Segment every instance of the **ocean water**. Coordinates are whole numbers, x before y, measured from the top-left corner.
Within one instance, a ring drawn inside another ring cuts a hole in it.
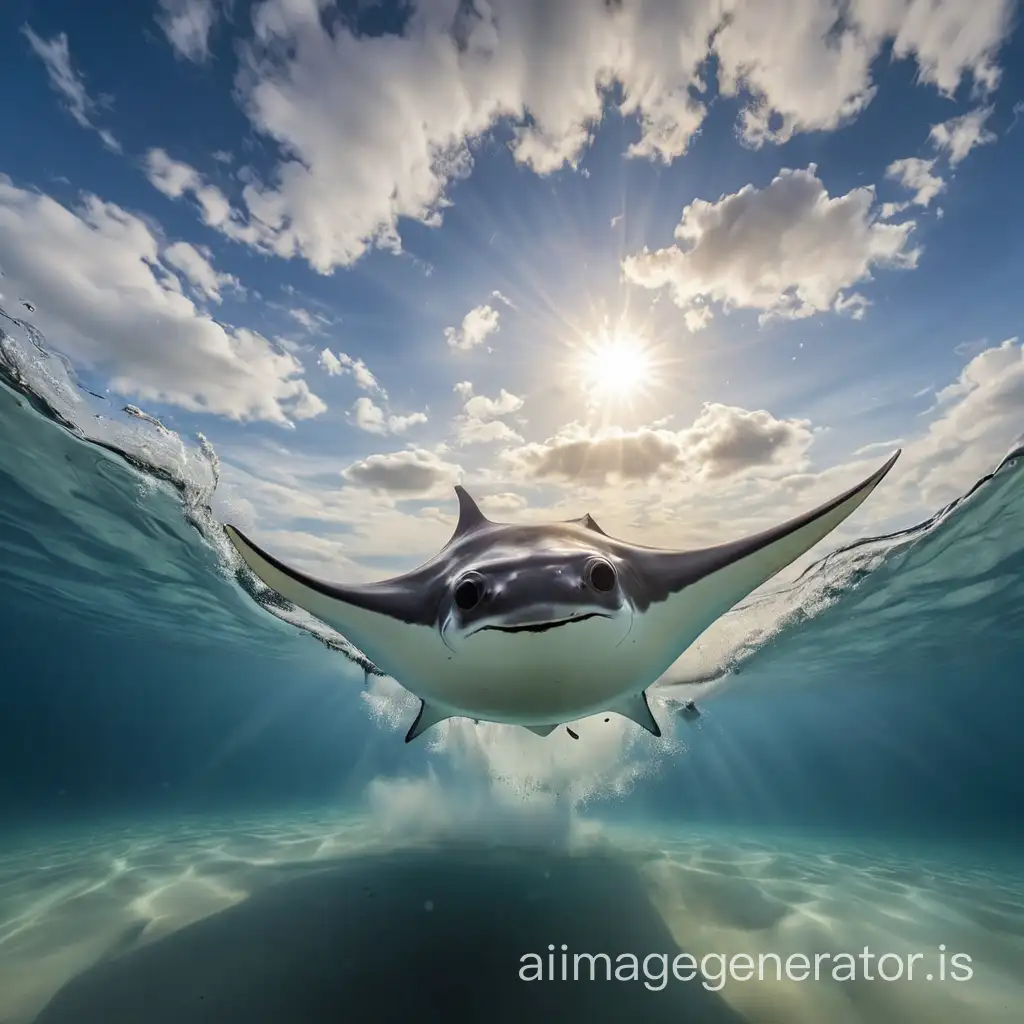
[[[840,551],[723,617],[651,696],[667,738],[657,741],[626,722],[580,722],[578,742],[560,730],[544,741],[516,729],[451,722],[414,745],[401,742],[415,703],[393,681],[373,674],[341,637],[282,603],[241,570],[222,539],[217,453],[202,439],[181,439],[133,408],[123,412],[81,389],[26,324],[5,318],[0,346],[0,1018],[3,1024],[218,1022],[624,1020],[802,1024],[1018,1022],[1024,999],[1024,778],[1020,750],[1024,648],[1024,451],[1015,449],[964,497],[916,528]],[[680,718],[678,702],[694,696],[703,714],[697,723]]]

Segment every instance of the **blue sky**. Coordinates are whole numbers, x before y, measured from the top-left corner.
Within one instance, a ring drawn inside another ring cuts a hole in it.
[[[333,5],[304,0],[169,0],[129,6],[12,0],[0,15],[5,147],[0,171],[0,293],[5,309],[35,323],[115,411],[132,402],[187,437],[203,431],[224,461],[219,511],[288,560],[327,577],[372,578],[410,567],[444,542],[454,520],[453,483],[464,482],[496,519],[594,514],[609,533],[679,547],[728,539],[812,507],[870,473],[898,443],[906,450],[897,469],[843,536],[872,532],[929,514],[990,470],[1022,430],[1021,310],[1024,137],[1024,44],[1010,0],[853,0],[841,21],[833,1],[630,2],[519,0]]]

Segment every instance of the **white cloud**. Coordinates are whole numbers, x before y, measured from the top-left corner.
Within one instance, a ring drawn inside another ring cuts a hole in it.
[[[879,215],[879,220],[888,220],[908,209],[912,205],[910,201],[903,201],[901,202],[886,202],[882,204]]]
[[[363,396],[357,399],[352,410],[354,421],[359,428],[367,432],[381,435],[390,434],[403,434],[409,427],[429,422],[426,413],[417,412],[405,416],[389,414],[368,397]]]
[[[525,401],[502,388],[497,398],[480,395],[467,398],[462,411],[455,419],[456,439],[460,445],[502,442],[511,443],[522,442],[522,437],[500,419],[521,410]],[[467,387],[464,395],[469,396],[471,387],[464,381]],[[461,385],[456,385],[457,391]]]
[[[77,210],[68,209],[47,196],[19,189],[0,175],[0,265],[18,293],[30,297],[37,308],[33,318],[55,346],[77,361],[105,374],[115,393],[177,405],[190,411],[220,414],[237,419],[264,419],[283,424],[317,415],[326,408],[302,378],[303,367],[293,356],[275,350],[269,341],[254,331],[222,325],[200,311],[182,292],[179,281],[161,261],[161,243],[148,224],[121,208],[87,194]]]
[[[373,455],[358,461],[343,470],[342,475],[349,483],[403,498],[438,496],[447,495],[451,487],[461,479],[462,471],[458,465],[447,462],[435,453],[422,449],[412,448],[389,454]]]
[[[741,114],[741,130],[746,139],[757,146],[766,141],[785,142],[798,132],[834,129],[859,114],[876,95],[870,72],[886,41],[891,41],[893,57],[916,59],[919,80],[951,96],[965,78],[972,78],[977,92],[989,92],[998,84],[997,50],[1010,32],[1013,0],[853,0],[848,5],[826,0],[798,0],[783,4],[752,0],[729,3],[727,20],[713,47],[721,63],[720,82],[725,96],[747,89],[754,97]]]
[[[890,440],[870,443],[855,450],[853,453],[854,458],[861,457],[874,456],[883,454],[888,455],[905,443],[902,437]]]
[[[383,558],[405,557],[411,567],[438,549],[450,533],[458,503],[446,483],[436,495],[445,513],[432,521],[414,511],[402,512],[389,493],[364,486],[337,486],[343,466],[334,455],[311,455],[295,445],[266,440],[244,446],[223,440],[217,444],[223,472],[217,494],[218,516],[270,539],[270,532],[290,531],[310,551],[306,563],[311,572],[321,574],[339,555],[338,547],[343,543],[345,563],[336,563],[336,578],[368,580],[380,579],[380,569],[372,566]],[[397,499],[416,498],[415,494],[396,493]],[[310,522],[321,524],[308,533]]]
[[[34,52],[43,62],[52,88],[65,99],[69,113],[81,127],[96,131],[107,148],[116,153],[122,152],[120,144],[109,130],[98,128],[93,122],[92,117],[98,105],[88,94],[83,76],[72,65],[67,34],[59,33],[49,40],[42,39],[26,24],[22,30]]]
[[[319,363],[330,376],[338,376],[345,372],[344,366],[340,360],[332,353],[330,349],[324,348],[319,355]]]
[[[976,147],[995,142],[997,136],[983,126],[993,111],[993,106],[980,107],[936,125],[931,128],[929,137],[935,147],[947,153],[950,165],[955,167]]]
[[[847,289],[870,278],[874,266],[915,267],[920,250],[907,248],[914,221],[897,224],[884,223],[873,211],[875,195],[873,188],[856,188],[842,196],[830,197],[812,164],[805,170],[783,170],[764,190],[748,185],[714,203],[698,199],[685,208],[675,234],[682,244],[651,252],[646,249],[624,260],[623,269],[627,279],[647,289],[670,288],[679,308],[699,314],[686,322],[691,331],[707,324],[707,302],[760,310],[767,316],[799,318],[845,306]]]
[[[933,513],[945,503],[961,495],[984,474],[991,471],[1013,444],[1021,438],[1021,411],[1024,407],[1024,348],[1017,337],[979,351],[966,365],[956,380],[938,392],[924,433],[907,441],[887,502],[902,509],[919,509],[926,514]]]
[[[721,478],[744,472],[750,468],[783,465],[790,468],[801,461],[812,440],[809,421],[796,419],[780,420],[763,410],[746,410],[717,403],[707,403],[691,427],[681,433],[689,462],[698,468],[703,478]]]
[[[486,396],[480,395],[469,398],[465,404],[464,410],[467,415],[480,420],[490,420],[519,411],[524,406],[524,400],[501,388],[498,397],[493,399]]]
[[[860,0],[854,5],[865,31],[893,40],[892,55],[897,59],[915,56],[920,80],[937,88],[943,95],[952,97],[966,78],[972,78],[974,92],[982,95],[995,91],[1001,76],[997,63],[997,52],[1012,30],[1015,0]]]
[[[797,132],[832,129],[861,112],[874,95],[872,68],[888,41],[897,57],[915,59],[920,80],[950,95],[967,79],[983,95],[998,83],[997,51],[1009,32],[1013,0],[797,0],[785,4],[756,0],[728,0],[723,6],[682,0],[564,0],[495,0],[474,6],[439,1],[412,5],[401,35],[357,36],[343,19],[325,20],[316,0],[265,0],[253,9],[253,36],[244,46],[236,86],[254,129],[281,145],[279,158],[264,182],[252,177],[243,191],[244,215],[237,212],[213,222],[218,229],[283,257],[301,256],[320,272],[355,262],[371,247],[401,250],[398,224],[402,217],[439,225],[452,181],[470,172],[473,160],[468,144],[505,119],[512,119],[514,159],[543,175],[577,163],[604,111],[610,85],[621,85],[621,112],[639,119],[641,138],[627,149],[630,156],[670,161],[685,152],[706,111],[694,94],[716,70],[721,93],[741,97],[741,129],[748,142],[784,141]]]
[[[201,250],[186,242],[178,241],[164,248],[163,257],[167,263],[184,274],[188,281],[204,296],[214,302],[221,302],[220,288],[224,286],[238,286],[238,281],[233,275],[217,272],[210,262],[211,256],[209,250]]]
[[[356,358],[340,351],[336,354],[326,348],[320,353],[319,362],[329,375],[336,376],[350,374],[361,389],[375,393],[386,399],[386,393],[362,359]]]
[[[602,0],[576,0],[552,6],[547,0],[495,0],[487,5],[419,4],[412,12],[402,36],[355,37],[344,24],[325,30],[314,3],[271,0],[255,9],[254,35],[238,80],[248,114],[259,131],[281,141],[288,151],[268,185],[253,184],[245,196],[249,210],[277,229],[276,249],[283,255],[301,254],[318,270],[352,262],[372,246],[398,247],[398,218],[409,217],[436,225],[445,206],[447,185],[472,167],[467,143],[507,116],[516,120],[513,148],[516,159],[543,174],[576,163],[602,110],[609,71],[617,67],[626,87],[625,110],[641,116],[645,131],[636,151],[654,154],[681,152],[700,117],[687,89],[703,56],[715,16],[681,1],[670,3],[659,19],[647,4],[605,5]],[[666,24],[675,24],[675,46],[662,35]]]
[[[189,165],[172,159],[163,149],[153,148],[148,151],[146,157],[146,173],[151,184],[169,198],[178,198],[201,185],[201,177],[197,171]],[[223,199],[223,204],[227,206],[227,200]]]
[[[980,352],[967,364],[956,381],[939,391],[936,397],[938,406],[952,406],[956,404],[961,410],[969,399],[976,404],[975,411],[980,413],[984,408],[991,415],[1000,415],[1010,412],[1019,414],[1024,404],[1015,400],[1024,397],[1022,373],[1024,373],[1024,351],[1017,338],[1013,337]],[[983,394],[994,386],[998,389],[998,394]],[[988,402],[982,402],[985,397],[993,400]],[[976,420],[982,417],[970,417]]]
[[[859,29],[857,14],[864,4],[850,3],[845,25],[839,25],[839,6],[825,0],[798,0],[783,6],[758,0],[742,0],[729,6],[729,16],[715,40],[714,50],[721,63],[719,82],[723,96],[736,96],[748,92],[753,99],[742,108],[739,127],[742,135],[751,145],[787,141],[799,132],[834,129],[861,113],[876,93],[871,77],[871,62],[881,41],[876,35],[866,37]]]
[[[420,412],[416,412],[405,415],[400,415],[390,414],[388,418],[388,424],[390,432],[394,434],[400,434],[405,433],[407,429],[413,426],[424,424],[428,422],[428,417],[426,413]]]
[[[316,314],[311,313],[307,310],[303,308],[289,308],[287,311],[289,315],[307,331],[311,333],[315,333],[319,331],[322,325],[327,322],[326,318]]]
[[[174,199],[191,196],[200,208],[202,222],[233,240],[248,244],[262,251],[269,251],[270,230],[256,219],[250,218],[248,222],[236,211],[220,188],[211,184],[191,165],[172,159],[162,148],[153,148],[146,153],[145,170],[149,182],[167,197]]]
[[[836,299],[833,308],[837,313],[849,315],[853,320],[861,320],[871,303],[865,296],[856,292],[849,292]]]
[[[470,310],[464,317],[459,328],[449,327],[445,329],[445,336],[450,347],[465,350],[471,349],[483,343],[486,338],[500,329],[500,313],[488,304],[482,304]]]
[[[708,402],[690,427],[677,431],[647,427],[631,431],[611,427],[594,433],[574,423],[543,443],[533,443],[501,452],[501,458],[517,475],[530,479],[551,479],[599,486],[615,480],[648,481],[659,477],[717,479],[735,476],[753,468],[780,467],[791,469],[800,465],[812,439],[809,422],[801,420],[779,420],[764,410],[752,411]]]
[[[218,0],[158,0],[161,9],[156,19],[178,56],[201,64],[210,58],[209,37],[220,16]]]
[[[910,202],[926,208],[935,197],[945,190],[945,182],[941,177],[933,173],[936,160],[928,160],[917,158],[904,158],[893,162],[886,168],[886,176],[901,183],[905,187],[915,193]],[[894,204],[887,204],[883,210],[882,219],[886,219],[886,208],[891,208]]]
[[[368,432],[382,435],[387,433],[386,415],[383,409],[375,404],[370,398],[364,396],[357,399],[353,406],[353,415],[356,425],[361,429]]]
[[[526,508],[528,503],[521,495],[513,492],[501,492],[496,494],[486,495],[480,498],[478,503],[486,514],[492,515],[511,514]]]
[[[499,443],[517,443],[523,440],[522,436],[501,420],[483,421],[466,417],[457,420],[457,430],[456,437],[459,445]]]
[[[463,381],[455,384],[453,390],[456,394],[465,399],[470,397],[473,392],[473,386],[471,382],[467,381]]]

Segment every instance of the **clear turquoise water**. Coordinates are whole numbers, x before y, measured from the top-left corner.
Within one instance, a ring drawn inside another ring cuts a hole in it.
[[[237,579],[219,534],[216,453],[90,402],[40,349],[6,335],[0,396],[0,601],[4,662],[0,693],[0,1022],[80,1022],[417,1020],[620,1020],[910,1022],[1017,1021],[1024,992],[1024,779],[1019,751],[1021,657],[1024,652],[1024,459],[1009,457],[967,497],[914,530],[834,554],[794,583],[725,616],[683,666],[693,683],[653,695],[668,740],[659,742],[624,723],[549,738],[456,722],[422,745],[401,743],[413,703],[393,682],[364,674],[341,639]],[[904,964],[900,980],[835,979],[826,964],[818,979],[715,980],[719,958],[859,955],[865,946]],[[654,957],[634,980],[520,981],[521,957],[564,952]],[[705,962],[705,975],[657,982],[660,960],[685,954]],[[704,715],[696,726],[677,717],[673,700],[696,693]],[[956,952],[970,957],[971,978],[938,977]]]

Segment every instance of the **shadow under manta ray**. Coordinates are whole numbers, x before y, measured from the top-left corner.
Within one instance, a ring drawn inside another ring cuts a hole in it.
[[[293,570],[230,525],[225,532],[249,568],[271,589],[340,632],[384,672],[421,699],[420,711],[405,737],[407,743],[437,722],[456,717],[520,725],[544,737],[560,725],[606,711],[622,714],[658,737],[662,733],[650,710],[645,692],[717,618],[824,538],[858,508],[891,469],[901,451],[861,483],[810,512],[754,536],[700,550],[676,551],[631,544],[608,536],[589,514],[573,521],[520,525],[488,521],[464,487],[455,487],[461,512],[454,534],[436,556],[406,575],[367,585],[332,584]]]
[[[468,842],[442,845],[435,850],[346,857],[316,867],[277,865],[280,881],[259,887],[247,900],[149,943],[127,934],[127,948],[69,980],[35,1019],[35,1024],[324,1024],[343,1021],[370,1024],[406,1024],[411,1021],[485,1021],[489,1024],[580,1020],[600,1024],[637,1020],[650,1024],[746,1024],[713,987],[721,973],[709,967],[710,982],[695,970],[702,960],[680,948],[652,901],[650,889],[634,863],[613,855],[491,847]],[[739,916],[732,893],[719,912]]]

